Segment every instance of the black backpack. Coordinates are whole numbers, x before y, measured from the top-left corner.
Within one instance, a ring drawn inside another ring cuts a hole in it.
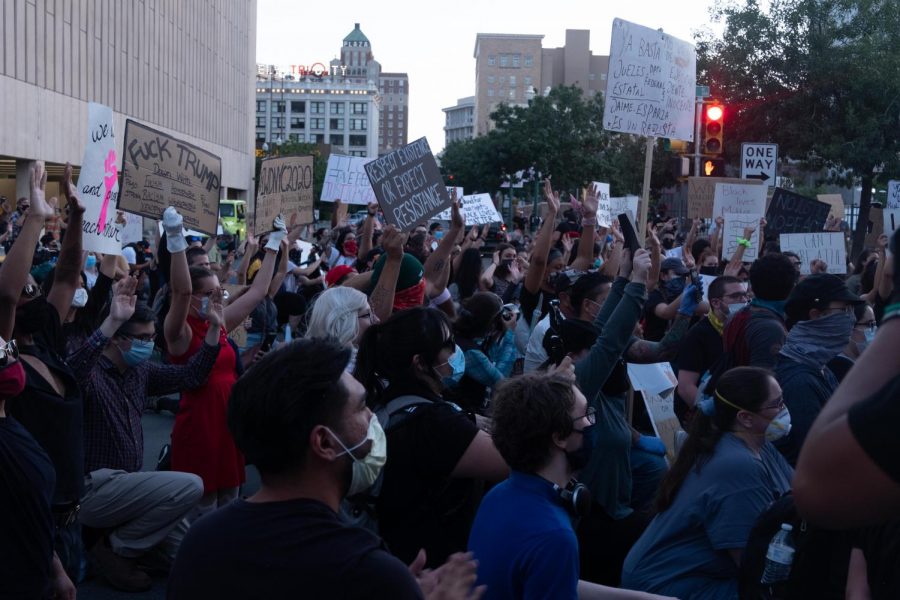
[[[739,597],[743,600],[809,599],[824,600],[844,600],[847,574],[852,539],[849,533],[826,530],[810,525],[797,513],[792,494],[787,493],[774,501],[758,518],[751,532],[743,553],[739,574]],[[769,544],[784,522],[794,527],[790,537],[795,550],[789,580],[771,585],[761,583]]]

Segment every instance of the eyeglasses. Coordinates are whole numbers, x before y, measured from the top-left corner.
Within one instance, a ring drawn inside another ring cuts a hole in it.
[[[854,314],[854,307],[849,305],[844,307],[828,307],[822,310],[822,314],[838,314],[842,312],[848,314]]]
[[[154,342],[156,338],[156,334],[131,335],[126,333],[122,333],[121,336],[129,340],[133,341],[137,340],[143,342]]]
[[[596,407],[588,407],[586,412],[584,415],[574,418],[572,422],[576,422],[582,419],[587,419],[588,423],[592,425],[596,424]],[[574,430],[579,433],[583,433],[583,431],[579,430]]]
[[[723,299],[739,300],[747,300],[749,297],[749,293],[744,291],[723,295]]]
[[[854,326],[854,329],[873,332],[877,330],[877,322],[873,321],[858,323]]]
[[[760,407],[759,411],[766,410],[775,409],[780,410],[784,408],[785,404],[783,397],[784,396],[780,396],[779,398],[775,400],[773,404],[764,405]]]
[[[192,293],[193,296],[200,297],[205,297],[209,298],[210,297],[215,293],[216,293],[217,289],[213,289],[206,292],[196,292]]]
[[[10,363],[18,359],[19,353],[17,345],[14,340],[10,340],[6,344],[0,345],[0,367],[4,367]]]

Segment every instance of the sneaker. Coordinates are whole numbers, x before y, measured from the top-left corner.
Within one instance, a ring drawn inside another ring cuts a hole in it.
[[[149,590],[152,586],[152,580],[150,576],[138,569],[132,560],[116,554],[101,540],[90,552],[90,557],[98,575],[107,581],[112,587],[125,592],[141,592]]]

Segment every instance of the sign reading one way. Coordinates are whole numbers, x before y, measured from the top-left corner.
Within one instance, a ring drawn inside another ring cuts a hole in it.
[[[770,187],[775,185],[776,169],[778,157],[778,145],[773,143],[741,143],[741,179],[759,179]]]

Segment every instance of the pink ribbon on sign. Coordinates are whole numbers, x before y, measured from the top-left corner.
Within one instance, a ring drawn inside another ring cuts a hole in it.
[[[106,216],[111,193],[113,188],[116,184],[118,177],[116,165],[116,153],[111,149],[104,163],[104,168],[105,172],[104,179],[105,192],[98,219],[98,225],[97,229],[99,233],[103,232],[106,226]]]

